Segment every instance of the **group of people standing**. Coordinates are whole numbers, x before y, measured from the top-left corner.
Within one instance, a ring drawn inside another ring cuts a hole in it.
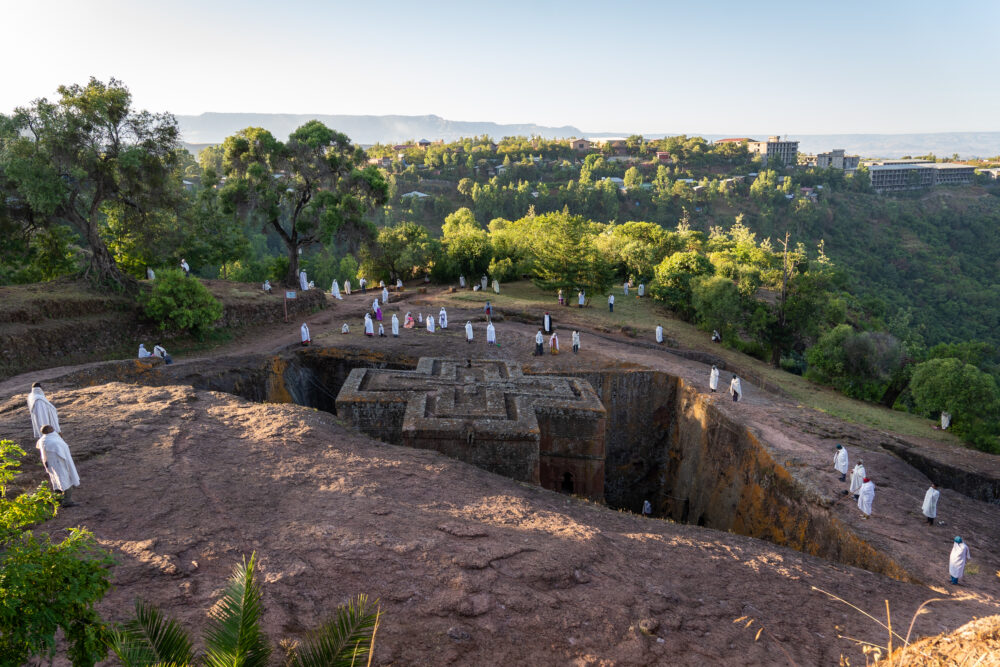
[[[76,504],[71,499],[73,488],[79,486],[80,479],[68,445],[62,437],[56,408],[46,397],[40,383],[35,382],[26,398],[34,435],[37,439],[36,446],[39,451],[42,464],[49,476],[52,489],[58,493],[60,504],[66,508]]]
[[[534,356],[544,356],[544,351],[545,335],[548,335],[549,354],[554,355],[558,355],[560,351],[558,334],[553,323],[552,317],[549,312],[545,312],[542,321],[542,326],[535,335],[535,347]],[[580,341],[581,339],[579,330],[572,330],[571,339],[572,350],[574,354],[578,354],[580,349]]]
[[[867,520],[871,516],[876,487],[864,465],[863,461],[859,460],[850,473],[849,489],[843,493],[851,493],[856,500],[863,519]],[[952,584],[957,584],[964,574],[965,567],[970,555],[969,549],[960,536],[954,536],[951,556],[949,560],[949,572]],[[924,495],[921,510],[928,526],[933,526],[936,518],[940,492],[937,483],[932,483]],[[846,447],[837,443],[834,454],[833,465],[836,472],[840,474],[840,482],[846,482],[849,468],[849,457]]]

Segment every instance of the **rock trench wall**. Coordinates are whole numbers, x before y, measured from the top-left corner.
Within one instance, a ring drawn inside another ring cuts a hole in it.
[[[609,506],[639,512],[646,498],[652,503],[655,515],[759,538],[817,556],[910,581],[911,577],[901,566],[859,538],[827,510],[823,499],[813,497],[746,427],[732,422],[697,391],[676,377],[653,371],[578,373],[592,384],[607,409],[605,493]]]

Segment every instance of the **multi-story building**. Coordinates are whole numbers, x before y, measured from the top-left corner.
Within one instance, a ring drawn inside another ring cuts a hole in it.
[[[886,160],[865,164],[870,176],[873,189],[879,193],[931,187],[938,185],[966,185],[971,183],[976,169],[969,165],[950,163],[937,163],[927,160]]]
[[[828,152],[811,155],[805,155],[800,157],[800,161],[807,166],[814,166],[820,168],[831,168],[843,170],[848,173],[854,172],[857,168],[860,162],[860,157],[855,155],[845,155],[845,149],[835,149]]]
[[[797,165],[797,159],[799,141],[793,141],[783,140],[778,136],[770,136],[767,141],[752,141],[748,142],[748,150],[753,154],[757,154],[761,156],[763,165],[767,165],[769,161],[773,161],[776,157],[783,165]]]

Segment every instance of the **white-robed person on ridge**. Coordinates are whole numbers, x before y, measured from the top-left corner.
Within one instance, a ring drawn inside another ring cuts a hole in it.
[[[393,337],[399,337],[399,320],[397,314],[393,313],[391,320],[391,331]]]
[[[495,278],[494,277],[492,284],[494,290],[496,294],[500,294],[500,285],[499,281]]]
[[[922,505],[922,512],[927,521],[928,525],[933,525],[935,519],[937,514],[937,507],[940,495],[937,483],[932,483],[926,492]]]
[[[331,294],[335,299],[342,300],[342,297],[339,286],[338,281],[334,279],[331,286]]]
[[[438,323],[442,329],[446,329],[448,324],[447,315],[446,311],[444,307],[442,307],[439,312],[438,319]]]
[[[741,380],[735,373],[731,381],[729,390],[733,401],[737,402],[741,399],[742,393]]]
[[[42,428],[46,425],[52,425],[56,433],[61,433],[57,411],[53,404],[46,397],[40,383],[35,382],[32,386],[31,392],[27,395],[27,402],[35,438],[40,438],[42,434]]]
[[[382,302],[383,304],[387,304],[389,300],[389,293],[387,287],[383,287],[382,290]]]
[[[872,512],[872,506],[875,495],[875,485],[870,478],[865,477],[859,491],[858,506],[862,513],[864,519],[868,519]]]
[[[483,275],[480,280],[481,288],[484,292],[487,289],[488,279],[486,275]]]
[[[301,340],[302,345],[308,345],[311,343],[310,332],[308,327],[306,323],[303,323],[300,328],[300,332]]]
[[[151,281],[155,281],[155,274],[154,270],[150,267],[146,266],[146,273],[147,279]]]
[[[143,359],[151,357],[152,353],[148,351],[142,343],[139,345],[138,356],[139,359]]]
[[[710,390],[713,392],[717,392],[719,381],[719,377],[720,375],[719,370],[716,365],[713,365],[710,374]]]
[[[955,536],[954,543],[949,562],[949,572],[952,584],[958,584],[959,580],[964,576],[964,571],[967,563],[970,557],[970,552],[968,547],[960,536]]]
[[[661,344],[664,342],[662,325],[657,325],[655,332],[655,337],[656,343]]]
[[[466,281],[464,275],[461,275],[459,279],[460,287],[464,289],[466,286]]]
[[[952,416],[948,411],[942,411],[940,415],[940,421],[941,429],[946,431],[949,427],[951,422]]]
[[[638,296],[640,297],[644,297],[645,292],[645,288],[644,283],[640,283],[638,287]]]
[[[369,313],[365,313],[364,318],[364,334],[367,336],[374,336],[374,326],[372,318]]]
[[[492,322],[489,322],[487,326],[486,333],[486,342],[489,346],[491,344],[496,345],[496,333],[495,328]]]
[[[851,474],[849,492],[857,499],[864,479],[867,475],[865,467],[860,459],[855,466]]]
[[[848,454],[846,448],[841,444],[837,444],[833,463],[834,469],[842,475],[840,481],[846,481],[846,476],[848,472],[849,468]]]
[[[433,315],[429,315],[426,319],[426,330],[431,333],[435,333],[435,318]]]
[[[79,486],[80,480],[68,446],[51,424],[45,424],[41,430],[42,434],[36,445],[40,453],[42,463],[49,476],[53,490],[63,493],[61,502],[62,506],[72,506],[76,503],[71,502],[71,492],[73,487]]]
[[[578,354],[580,347],[580,334],[578,330],[574,330],[571,337],[572,349],[574,354]]]
[[[299,274],[300,287],[302,291],[308,291],[308,284],[307,273],[303,268]]]
[[[467,321],[465,328],[465,332],[467,343],[472,343],[474,335],[472,326],[471,321]]]

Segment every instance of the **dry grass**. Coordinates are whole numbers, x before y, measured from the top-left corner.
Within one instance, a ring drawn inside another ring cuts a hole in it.
[[[686,322],[679,320],[650,298],[636,299],[634,288],[626,298],[620,285],[614,288],[616,300],[614,314],[608,311],[606,296],[595,295],[587,309],[576,308],[576,294],[569,295],[573,306],[560,308],[554,294],[545,293],[528,281],[503,284],[500,296],[490,290],[483,292],[462,291],[441,296],[441,300],[463,307],[481,307],[488,300],[505,311],[521,311],[540,317],[540,313],[548,309],[559,327],[575,324],[611,331],[619,331],[626,325],[636,330],[635,339],[653,343],[656,324],[661,324],[667,337],[677,342],[682,348],[710,353],[735,366],[750,370],[779,387],[800,404],[846,421],[901,434],[934,439],[960,445],[960,439],[950,433],[932,430],[934,422],[918,416],[851,399],[830,388],[815,384],[802,377],[772,367],[766,363],[731,349],[711,343],[709,334]]]

